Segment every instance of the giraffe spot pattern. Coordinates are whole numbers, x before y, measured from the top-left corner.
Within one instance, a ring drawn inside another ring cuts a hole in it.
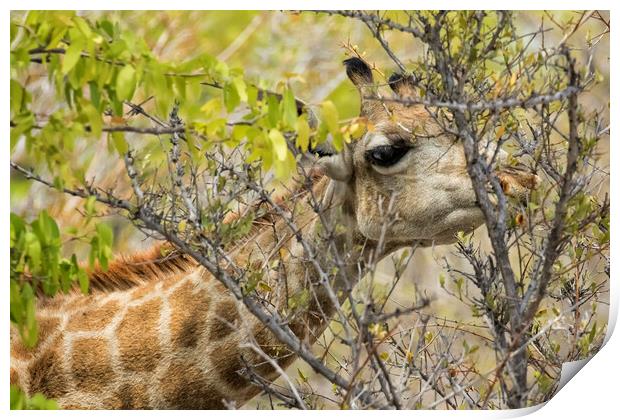
[[[10,384],[13,385],[18,384],[19,380],[19,375],[16,369],[12,367],[10,369]]]
[[[244,349],[240,349],[237,343],[228,340],[214,347],[210,355],[210,361],[214,372],[218,372],[221,379],[227,386],[236,391],[251,385],[249,381],[243,373],[244,366],[241,360],[241,356],[248,353]]]
[[[72,315],[67,325],[66,330],[70,332],[87,331],[96,331],[105,328],[111,321],[114,316],[118,313],[120,306],[117,301],[112,300],[97,308],[88,308]]]
[[[60,323],[57,318],[40,318],[37,320],[39,329],[37,342],[33,348],[29,348],[24,345],[17,329],[11,328],[11,356],[22,360],[26,360],[30,358],[38,352],[43,344],[47,342],[48,338],[58,329]]]
[[[278,365],[284,369],[294,360],[295,354],[289,350],[286,346],[279,342],[273,333],[265,326],[258,324],[253,329],[253,334],[257,343],[266,354],[271,358],[275,360]],[[263,357],[254,351],[250,351],[245,357],[251,367],[259,374],[263,376],[271,376],[277,373],[275,368]]]
[[[70,361],[72,369],[72,373],[77,389],[93,393],[102,392],[107,384],[115,379],[115,374],[112,368],[111,356],[108,349],[108,342],[100,338],[85,338],[74,341]]]
[[[133,409],[152,409],[148,400],[148,389],[143,383],[123,383],[110,399],[105,399],[104,406],[114,409],[120,409],[124,410]]]
[[[68,388],[66,379],[61,367],[61,358],[56,346],[52,346],[36,359],[28,368],[28,375],[30,379],[30,385],[29,390],[31,395],[35,393],[39,392],[49,398],[56,398],[60,397],[66,393]]]
[[[165,378],[160,384],[160,389],[167,408],[178,409],[221,409],[225,408],[223,401],[224,396],[220,393],[214,385],[212,380],[208,380],[206,376],[197,367],[187,363],[173,362],[165,374]]]
[[[117,332],[118,344],[120,359],[123,368],[130,371],[141,372],[154,371],[161,358],[162,354],[159,341],[158,331],[158,327],[162,302],[162,298],[155,298],[135,307],[130,307],[119,325]]]
[[[196,347],[200,336],[206,328],[206,314],[208,310],[210,300],[205,289],[197,289],[189,280],[182,285],[172,293],[169,299],[169,303],[171,308],[171,314],[170,325],[171,339],[173,346],[178,346],[186,348],[192,348]]]
[[[239,318],[239,314],[234,300],[230,298],[218,303],[213,314],[211,316],[211,325],[209,333],[209,339],[215,341],[221,340],[230,334],[235,331],[234,325]]]

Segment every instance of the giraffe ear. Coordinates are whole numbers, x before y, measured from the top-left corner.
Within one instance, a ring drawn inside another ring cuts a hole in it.
[[[366,87],[373,84],[373,77],[372,72],[369,66],[366,62],[361,59],[357,57],[353,57],[342,61],[345,66],[347,75],[354,85],[359,89]]]
[[[357,57],[353,57],[343,61],[345,66],[347,75],[351,81],[359,91],[361,100],[361,105],[360,114],[364,116],[371,117],[373,114],[373,104],[377,102],[366,98],[376,96],[377,90],[374,81],[371,68],[369,66],[365,61]]]
[[[353,172],[353,164],[352,153],[350,144],[345,143],[344,148],[341,152],[337,154],[327,155],[320,157],[316,163],[316,166],[327,176],[332,179],[343,182],[347,182],[351,179]]]
[[[405,75],[401,73],[393,73],[388,80],[388,83],[391,89],[398,95],[402,97],[411,97],[415,96],[415,81],[412,75]]]

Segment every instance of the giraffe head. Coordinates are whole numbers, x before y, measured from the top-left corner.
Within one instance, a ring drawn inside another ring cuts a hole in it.
[[[483,223],[483,215],[476,202],[476,198],[468,172],[462,143],[453,136],[446,135],[429,109],[422,105],[407,106],[400,103],[367,99],[378,94],[370,67],[362,59],[352,58],[345,61],[347,75],[361,94],[361,116],[367,118],[368,130],[361,139],[345,146],[339,154],[320,158],[319,163],[325,173],[336,182],[345,184],[350,194],[347,198],[354,213],[360,233],[368,239],[377,240],[382,235],[382,229],[388,229],[384,234],[393,245],[408,245],[416,241],[422,245],[454,243],[458,231],[471,231]],[[412,78],[396,74],[389,78],[389,86],[400,98],[416,97],[416,87]],[[536,175],[519,175],[506,180],[506,187],[511,187],[513,192],[535,187],[538,181]],[[500,150],[499,160],[505,159],[506,153]],[[498,172],[502,183],[506,179]],[[386,215],[391,219],[386,225]]]

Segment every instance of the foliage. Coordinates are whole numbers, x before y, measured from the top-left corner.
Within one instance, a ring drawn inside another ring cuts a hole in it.
[[[570,13],[561,24],[551,15],[548,20],[563,32],[551,47],[546,23],[524,32],[514,13],[469,11],[368,13],[355,11],[285,14],[292,28],[304,24],[329,33],[328,21],[354,32],[358,27],[371,29],[359,45],[345,44],[346,55],[370,59],[378,54],[364,51],[370,46],[386,56],[373,68],[387,83],[386,69],[394,66],[415,79],[420,97],[381,97],[383,103],[425,104],[445,132],[465,145],[468,170],[487,223],[490,246],[479,245],[479,239],[460,233],[456,257],[446,258],[438,286],[467,312],[447,319],[430,311],[421,278],[406,290],[408,309],[394,308],[395,290],[402,291],[414,253],[406,251],[389,258],[389,281],[380,283],[379,261],[367,262],[372,269],[354,294],[350,291],[317,352],[310,352],[289,330],[278,327],[311,304],[313,297],[306,289],[288,299],[287,311],[272,311],[261,303],[276,287],[263,276],[280,268],[276,259],[259,269],[231,264],[227,252],[251,230],[253,221],[270,212],[282,218],[292,232],[298,231],[297,202],[282,207],[271,198],[292,184],[309,182],[304,158],[324,146],[339,152],[373,126],[353,116],[348,82],[340,83],[309,105],[296,97],[319,88],[288,68],[275,77],[263,63],[259,72],[247,68],[244,57],[263,40],[239,47],[243,53],[232,58],[229,48],[217,55],[200,44],[164,59],[157,47],[167,29],[155,18],[134,26],[135,14],[38,12],[11,15],[11,118],[12,188],[30,179],[79,199],[83,219],[76,223],[61,222],[62,215],[44,210],[26,217],[11,213],[11,321],[28,347],[37,344],[36,293],[52,296],[78,287],[88,293],[86,269],[77,262],[87,248],[89,265],[107,267],[113,249],[121,246],[109,224],[92,221],[111,214],[132,223],[142,232],[171,242],[206,266],[257,318],[278,331],[306,364],[295,365],[295,384],[287,377],[289,393],[272,384],[262,384],[265,394],[289,407],[493,408],[520,407],[544,401],[553,394],[563,361],[589,356],[600,346],[606,329],[601,327],[598,302],[608,289],[609,201],[597,188],[608,180],[597,155],[608,134],[602,111],[589,106],[582,97],[608,81],[594,67],[596,46],[609,32],[586,36],[585,57],[578,57],[570,44],[584,25],[609,25],[599,12]],[[484,159],[484,151],[502,147],[509,152],[509,161],[523,160],[543,177],[542,187],[522,200],[510,201],[494,173],[496,161]],[[12,386],[11,408],[56,408],[40,394],[29,398]],[[231,20],[250,26],[262,14],[218,15],[213,19],[228,28]],[[336,251],[331,261],[320,263],[325,285],[341,274]],[[285,44],[275,56],[285,64],[291,47]],[[406,58],[396,50],[410,51],[413,44],[421,54]],[[206,28],[206,33],[232,36],[222,28]],[[307,200],[317,212],[317,196]],[[257,201],[269,208],[244,206]],[[331,39],[344,36],[336,28]],[[404,330],[403,320],[414,326]]]
[[[26,396],[24,392],[16,386],[11,385],[10,390],[10,409],[13,410],[57,410],[58,406],[56,402],[46,398],[41,393],[37,393],[31,397]]]
[[[17,325],[22,340],[26,346],[32,347],[36,344],[38,327],[35,315],[35,298],[38,291],[45,296],[51,297],[60,292],[68,293],[76,282],[83,294],[89,291],[89,280],[84,267],[79,264],[75,253],[68,258],[63,257],[61,234],[56,221],[44,210],[30,224],[14,213],[10,214],[10,276],[10,305],[11,321]],[[95,231],[91,236],[91,253],[90,264],[92,268],[97,260],[105,269],[112,253],[112,230],[105,224],[98,224]],[[92,212],[93,200],[86,200],[86,212]]]

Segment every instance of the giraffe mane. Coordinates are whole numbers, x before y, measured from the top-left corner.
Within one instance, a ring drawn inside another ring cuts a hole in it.
[[[126,256],[124,255],[117,257],[110,262],[107,271],[98,265],[88,273],[91,291],[111,292],[118,290],[124,290],[179,273],[195,267],[197,263],[191,256],[181,252],[169,243],[165,242],[153,246],[147,250]]]

